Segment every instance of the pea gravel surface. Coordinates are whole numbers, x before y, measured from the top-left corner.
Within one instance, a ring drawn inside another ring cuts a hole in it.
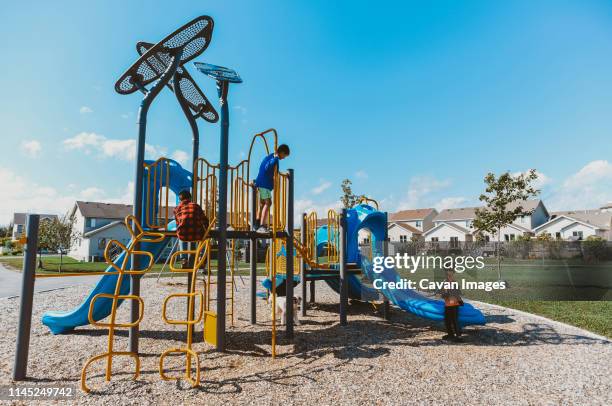
[[[317,302],[295,330],[295,339],[287,341],[279,328],[276,360],[271,358],[271,309],[265,300],[257,299],[258,325],[249,324],[248,281],[237,278],[234,327],[228,328],[227,352],[220,354],[201,341],[201,324],[196,329],[194,348],[199,354],[202,371],[201,386],[192,389],[186,381],[162,381],[159,375],[159,355],[166,349],[180,346],[185,338],[184,327],[166,325],[161,318],[162,303],[166,295],[186,291],[177,278],[158,281],[147,277],[141,284],[146,313],[141,324],[141,377],[132,381],[133,361],[128,357],[115,357],[111,383],[104,380],[105,361],[94,363],[88,370],[88,382],[93,391],[59,403],[114,405],[181,404],[313,404],[319,405],[362,404],[516,404],[520,405],[561,404],[612,404],[612,346],[610,341],[580,329],[509,309],[477,304],[487,316],[487,326],[466,327],[465,343],[453,344],[441,340],[443,327],[393,308],[390,322],[383,320],[373,305],[359,302],[350,303],[347,327],[338,325],[338,296],[323,283],[317,283]],[[90,326],[80,327],[70,334],[53,336],[39,320],[47,310],[69,310],[80,303],[90,290],[90,285],[82,284],[59,290],[39,293],[35,296],[28,375],[30,380],[17,385],[80,385],[81,369],[88,358],[106,351],[108,331]],[[0,318],[4,331],[0,338],[1,385],[10,385],[14,358],[19,298],[2,298],[0,302]],[[183,300],[175,298],[168,306],[169,317],[181,318],[186,312]],[[182,375],[183,357],[168,358],[168,374]],[[115,340],[116,351],[127,350],[127,331],[120,330]],[[124,303],[119,312],[119,320],[127,320],[128,308]]]

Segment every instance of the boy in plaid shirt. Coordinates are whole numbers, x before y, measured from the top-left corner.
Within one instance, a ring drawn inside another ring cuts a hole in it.
[[[174,209],[174,214],[177,227],[177,236],[179,240],[187,242],[198,241],[204,238],[204,235],[209,225],[209,221],[202,209],[197,203],[191,201],[191,194],[187,189],[179,193],[180,204]]]

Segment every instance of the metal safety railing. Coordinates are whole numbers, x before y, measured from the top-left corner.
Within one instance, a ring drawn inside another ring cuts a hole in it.
[[[327,255],[329,264],[339,264],[339,244],[340,222],[340,214],[333,209],[329,209],[327,215],[327,231],[328,235],[327,242]]]

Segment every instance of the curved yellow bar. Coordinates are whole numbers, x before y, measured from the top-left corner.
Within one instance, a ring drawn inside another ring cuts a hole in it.
[[[165,299],[163,303],[162,310],[162,317],[163,321],[169,324],[180,325],[194,325],[202,321],[202,319],[204,312],[204,296],[202,292],[196,292],[192,293],[177,293],[168,295]],[[176,297],[195,298],[199,298],[199,308],[198,317],[192,320],[181,320],[169,319],[166,314],[167,310],[167,304],[169,300]]]
[[[87,368],[94,362],[103,358],[111,358],[114,356],[130,356],[135,359],[136,368],[133,379],[136,380],[140,375],[140,366],[141,368],[140,360],[137,354],[130,352],[118,352],[112,351],[92,357],[86,362],[82,370],[81,375],[81,388],[84,392],[88,393],[92,390],[86,385],[87,373]]]
[[[199,386],[200,378],[201,375],[200,370],[200,365],[199,358],[198,354],[194,351],[188,348],[172,348],[163,352],[160,357],[159,364],[159,372],[162,379],[167,381],[172,380],[178,380],[182,378],[178,377],[173,377],[167,376],[164,372],[164,361],[167,356],[171,354],[185,354],[186,358],[186,369],[185,373],[184,378],[188,380],[193,387]],[[191,378],[191,360],[192,356],[195,360],[195,378]]]

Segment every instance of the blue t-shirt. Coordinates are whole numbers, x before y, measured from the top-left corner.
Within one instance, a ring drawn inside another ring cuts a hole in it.
[[[264,158],[260,165],[258,174],[254,184],[258,187],[267,189],[272,190],[274,182],[274,172],[279,160],[273,153]]]

